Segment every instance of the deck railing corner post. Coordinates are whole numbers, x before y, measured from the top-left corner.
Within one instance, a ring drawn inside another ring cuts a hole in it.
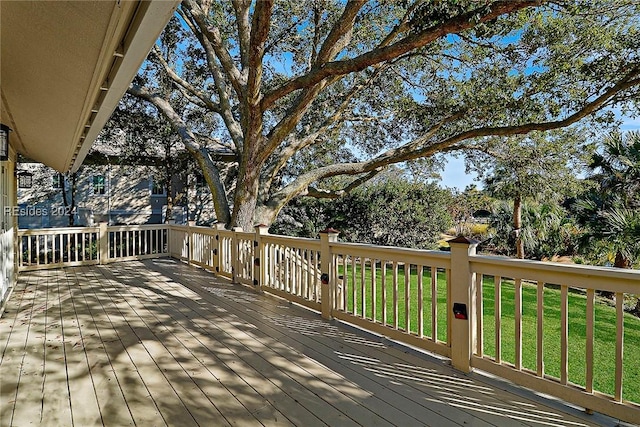
[[[451,307],[447,307],[448,317],[451,327],[450,345],[451,349],[451,362],[453,367],[464,372],[470,372],[473,352],[477,339],[476,332],[476,311],[474,302],[475,276],[470,267],[470,257],[475,255],[478,242],[461,236],[447,242],[451,249],[451,274],[450,283]]]
[[[187,264],[190,266],[193,260],[193,234],[192,227],[195,226],[195,221],[187,221]]]
[[[332,297],[334,293],[333,287],[336,285],[335,278],[336,277],[331,244],[337,242],[339,231],[329,228],[320,232],[321,248],[320,258],[321,264],[321,302],[322,318],[329,320],[332,318],[332,313],[334,305]]]
[[[217,274],[222,271],[223,247],[223,242],[219,232],[226,229],[226,224],[221,222],[214,223],[215,233],[216,249],[214,252],[213,268],[215,273],[213,274]]]
[[[109,243],[108,222],[99,222],[99,263],[102,265],[108,263],[109,255]]]
[[[239,270],[240,272],[239,242],[237,234],[238,233],[243,231],[242,227],[232,227],[232,242],[231,246],[232,252],[231,256],[232,268],[232,283],[238,283],[237,277]]]
[[[263,224],[255,226],[254,264],[253,269],[253,283],[256,291],[263,293],[263,286],[266,280],[266,276],[268,267],[268,263],[267,254],[265,250],[265,244],[262,237],[269,234],[269,227]]]

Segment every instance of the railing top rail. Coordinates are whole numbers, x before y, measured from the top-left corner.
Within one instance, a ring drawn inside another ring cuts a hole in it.
[[[241,239],[248,240],[253,240],[255,237],[255,233],[253,232],[236,232],[236,236]]]
[[[163,229],[168,228],[168,224],[141,224],[139,225],[127,225],[109,226],[107,227],[108,231],[127,231],[142,230],[146,230]]]
[[[638,281],[640,286],[640,270],[624,269],[609,267],[595,266],[580,264],[565,264],[540,261],[515,259],[496,256],[476,255],[470,257],[471,266],[473,270],[486,265],[515,268],[534,271],[547,271],[569,273],[574,275],[591,276],[595,276],[608,279],[613,278]]]
[[[545,283],[571,286],[575,288],[605,290],[614,292],[635,293],[640,293],[640,271],[607,267],[553,263],[529,260],[520,260],[491,256],[476,255],[470,257],[470,267],[473,272],[511,278],[516,278],[539,281]]]
[[[311,245],[319,247],[321,243],[319,239],[305,238],[277,235],[267,234],[262,236],[263,242],[268,243],[276,243],[281,244],[287,246],[300,246],[302,245],[307,246]]]
[[[99,227],[96,226],[92,227],[69,227],[49,228],[27,229],[18,229],[18,236],[40,235],[63,234],[83,233],[92,232],[99,232]]]
[[[450,252],[430,250],[405,248],[389,246],[384,246],[355,243],[331,242],[330,245],[333,249],[347,253],[360,253],[365,252],[369,255],[379,257],[391,259],[413,258],[418,257],[426,259],[445,261],[449,262],[451,256]]]
[[[187,225],[173,224],[168,224],[168,227],[173,230],[185,231],[189,228]],[[194,227],[192,228],[196,228],[198,227]]]

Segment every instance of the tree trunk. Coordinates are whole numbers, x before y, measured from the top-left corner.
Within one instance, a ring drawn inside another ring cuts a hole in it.
[[[61,190],[63,202],[68,219],[68,225],[72,228],[75,224],[75,194],[77,187],[77,173],[72,173],[68,175],[59,174],[59,179],[62,183],[62,190]],[[69,196],[67,196],[67,191],[66,184],[67,180],[69,184]]]
[[[255,225],[262,225],[271,226],[275,221],[279,212],[279,209],[264,205],[258,205],[255,212],[254,217]]]
[[[625,257],[620,251],[617,251],[614,262],[614,267],[626,269],[631,268],[630,260]],[[600,291],[600,295],[606,298],[613,300],[615,296],[615,292],[605,291]],[[639,302],[635,308],[639,308],[640,302]]]
[[[522,203],[521,196],[519,195],[514,198],[513,222],[514,232],[515,237],[516,255],[517,259],[524,259],[525,256],[524,251],[524,244],[522,240],[521,234],[522,220]]]
[[[188,149],[195,158],[203,173],[205,180],[207,183],[212,194],[213,202],[217,220],[221,222],[228,223],[232,220],[226,196],[226,192],[218,170],[215,165],[206,147],[198,150]]]
[[[75,223],[76,199],[76,197],[78,173],[75,172],[71,174],[71,187],[70,200],[71,202],[69,212],[69,225],[74,227]]]
[[[614,267],[619,268],[627,269],[631,268],[631,264],[629,259],[628,259],[619,251],[617,251],[614,263]]]
[[[167,188],[167,215],[165,215],[164,222],[165,224],[169,224],[169,223],[173,218],[173,189],[172,191],[171,186],[170,184]]]
[[[255,224],[256,208],[258,195],[259,181],[259,169],[250,165],[246,162],[242,168],[238,177],[235,196],[233,213],[231,219],[231,226],[241,227],[244,231],[251,231]]]

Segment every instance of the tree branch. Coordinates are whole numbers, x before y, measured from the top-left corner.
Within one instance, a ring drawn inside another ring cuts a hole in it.
[[[238,34],[242,69],[246,70],[248,65],[249,59],[250,34],[249,11],[251,4],[251,0],[231,0],[235,11]]]
[[[326,63],[314,68],[307,74],[291,80],[270,92],[265,94],[260,108],[264,111],[272,106],[274,102],[296,90],[313,86],[332,76],[340,76],[362,70],[369,66],[390,60],[410,51],[424,46],[448,34],[460,32],[496,18],[500,15],[528,7],[542,4],[546,0],[502,0],[494,2],[491,8],[483,7],[457,16],[438,26],[429,28],[418,33],[409,35],[390,45],[377,48],[373,50],[350,59]]]
[[[295,153],[313,144],[317,141],[319,136],[324,135],[333,126],[344,118],[344,112],[353,98],[364,89],[371,85],[380,74],[386,69],[389,64],[385,64],[376,68],[373,73],[359,83],[354,85],[344,97],[338,107],[331,116],[327,117],[321,125],[312,133],[300,139],[298,139],[285,146],[267,169],[266,175],[270,177],[265,182],[265,191],[270,187],[271,183],[277,174],[281,169]]]
[[[349,0],[346,5],[341,16],[333,26],[330,32],[323,43],[316,57],[316,65],[321,65],[332,59],[349,44],[356,16],[367,0]]]
[[[229,92],[226,81],[216,59],[215,50],[211,43],[198,29],[190,12],[188,16],[184,9],[180,8],[180,15],[190,28],[204,50],[207,63],[215,84],[219,99],[219,113],[222,118],[233,141],[239,151],[242,151],[244,135],[240,125],[233,116],[232,111],[232,107],[229,98]]]
[[[244,99],[243,80],[242,75],[235,65],[231,56],[224,46],[221,38],[220,30],[216,27],[207,25],[207,17],[203,11],[195,0],[183,0],[182,4],[189,12],[201,33],[210,42],[221,65],[240,99]]]
[[[615,85],[611,87],[594,100],[585,104],[581,109],[561,120],[500,127],[485,127],[462,132],[436,143],[425,145],[433,135],[435,129],[431,129],[429,133],[410,142],[401,147],[389,150],[373,159],[364,162],[335,164],[318,168],[301,175],[271,197],[269,204],[273,206],[284,205],[292,198],[306,190],[310,184],[321,179],[341,175],[355,175],[365,173],[397,163],[424,157],[428,157],[436,153],[454,150],[454,144],[470,139],[491,136],[506,136],[526,134],[535,131],[547,131],[567,127],[596,112],[605,106],[608,101],[620,93],[635,86],[640,85],[640,78],[635,78],[638,70],[634,70]]]
[[[230,221],[231,217],[229,206],[226,196],[224,185],[220,177],[219,171],[212,159],[207,147],[204,147],[199,144],[196,137],[179,115],[175,111],[168,101],[140,86],[132,84],[126,92],[146,101],[155,106],[158,111],[168,120],[172,127],[178,134],[181,138],[187,150],[193,156],[200,166],[206,181],[211,191],[215,211],[218,220],[227,223]]]
[[[220,106],[212,101],[205,93],[199,90],[179,76],[170,66],[166,61],[157,47],[155,45],[152,50],[156,58],[160,63],[169,77],[177,84],[201,101],[200,107],[202,106],[220,114]]]
[[[317,189],[313,187],[308,187],[306,194],[302,193],[299,195],[303,195],[316,198],[321,198],[336,199],[342,197],[350,192],[364,183],[368,181],[380,173],[384,168],[380,168],[372,171],[365,175],[354,180],[348,185],[344,188],[340,190],[331,191],[329,190]]]
[[[249,47],[248,63],[247,94],[248,103],[253,106],[257,106],[259,101],[262,78],[262,60],[264,55],[265,43],[268,36],[271,23],[271,14],[273,6],[273,0],[261,0],[256,3],[255,9],[253,14]]]

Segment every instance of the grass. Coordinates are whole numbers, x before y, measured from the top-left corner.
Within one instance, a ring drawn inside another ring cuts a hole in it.
[[[614,393],[616,320],[616,309],[602,302],[595,302],[594,355],[594,389],[610,395]],[[569,309],[569,320],[568,377],[570,382],[584,386],[586,373],[586,295],[578,291],[570,290],[568,299]],[[545,375],[560,378],[560,345],[561,341],[560,304],[560,289],[547,285],[544,290],[543,339]],[[625,313],[624,322],[624,343],[623,398],[640,404],[640,319]],[[353,312],[355,306],[357,315],[362,315],[363,301],[365,305],[364,317],[373,318],[371,266],[367,261],[363,270],[359,263],[346,265],[346,275],[344,266],[339,265],[339,274],[343,275],[346,283],[347,311]],[[536,370],[537,322],[537,287],[523,281],[522,298],[522,367]],[[501,360],[511,363],[515,363],[515,289],[513,281],[503,279],[501,285],[502,324],[501,331]],[[483,309],[484,355],[495,358],[495,286],[493,277],[485,276],[483,280]],[[447,326],[446,278],[443,271],[437,273],[437,339],[446,342]],[[413,265],[409,271],[409,331],[418,332],[418,277],[416,269]],[[431,314],[431,270],[426,268],[423,272],[423,334],[428,337],[433,337]],[[405,267],[398,264],[397,316],[399,329],[406,330],[405,285]],[[387,312],[386,324],[393,326],[393,276],[392,267],[389,263],[386,268],[386,285],[385,289]],[[379,262],[376,266],[376,320],[382,323],[382,270]],[[366,287],[363,295],[361,286],[362,276]],[[354,276],[356,287],[354,291]]]

